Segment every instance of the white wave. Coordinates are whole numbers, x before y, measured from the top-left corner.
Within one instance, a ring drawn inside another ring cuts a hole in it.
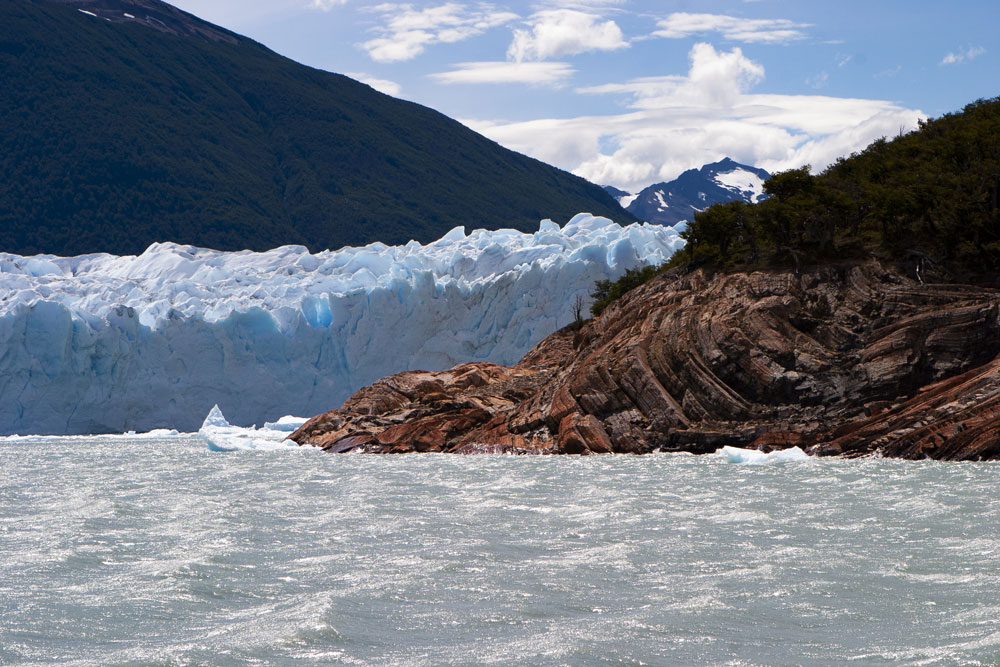
[[[715,452],[715,455],[731,463],[739,463],[758,464],[797,461],[810,460],[809,455],[799,447],[765,453],[757,450],[746,449],[729,446],[725,446]]]
[[[205,441],[208,449],[212,451],[225,452],[246,450],[259,451],[273,451],[287,449],[299,449],[299,445],[285,438],[288,431],[266,427],[261,429],[239,427],[231,425],[216,404],[206,417],[198,433]]]

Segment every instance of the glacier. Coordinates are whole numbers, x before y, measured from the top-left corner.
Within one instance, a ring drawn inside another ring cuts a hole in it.
[[[562,227],[545,219],[536,233],[455,229],[434,243],[390,246],[379,243],[311,254],[302,246],[286,246],[265,252],[224,252],[170,243],[155,243],[139,256],[93,254],[74,257],[0,255],[0,434],[58,435],[175,429],[196,432],[212,406],[218,405],[234,425],[249,426],[290,414],[312,415],[337,407],[355,390],[391,373],[414,369],[437,370],[468,361],[516,362],[534,343],[573,320],[573,305],[578,294],[588,301],[595,280],[615,278],[631,267],[666,261],[683,243],[678,229],[638,223],[623,227],[607,219],[580,213]]]

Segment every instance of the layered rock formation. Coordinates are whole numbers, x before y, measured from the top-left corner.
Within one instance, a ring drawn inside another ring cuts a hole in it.
[[[627,294],[579,331],[562,330],[541,342],[515,367],[470,363],[437,373],[410,372],[388,377],[356,393],[339,409],[311,419],[291,437],[296,441],[334,451],[398,452],[641,453],[659,450],[705,453],[726,444],[768,450],[799,446],[814,454],[853,456],[874,453],[907,458],[1000,459],[1000,291],[973,286],[919,283],[898,271],[872,262],[820,267],[800,273],[772,271],[725,274],[697,270],[683,275],[661,277]]]

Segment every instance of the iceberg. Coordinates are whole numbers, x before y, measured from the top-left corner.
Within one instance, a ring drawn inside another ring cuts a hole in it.
[[[616,278],[629,268],[666,261],[684,243],[677,230],[649,224],[619,225],[607,219],[580,213],[562,227],[546,219],[535,233],[454,229],[435,243],[389,246],[379,243],[311,254],[302,246],[285,246],[265,252],[229,252],[158,242],[136,257],[93,254],[74,257],[0,255],[0,434],[25,433],[48,435],[147,431],[163,427],[193,432],[213,405],[219,405],[236,425],[275,422],[282,415],[319,413],[339,406],[352,392],[386,375],[407,370],[439,370],[468,360],[513,364],[543,337],[572,322],[575,297],[588,299],[595,280]]]
[[[291,433],[307,422],[309,418],[291,416],[287,415],[280,418],[275,422],[266,422],[261,429]]]
[[[793,447],[788,449],[772,451],[767,453],[757,450],[746,449],[728,446],[724,446],[714,454],[730,463],[741,463],[758,464],[809,460],[811,458],[805,451],[798,447]]]
[[[228,422],[216,404],[208,414],[198,432],[210,451],[225,452],[250,450],[255,451],[270,451],[299,448],[298,444],[286,439],[289,431],[265,427],[261,429],[233,426]],[[305,419],[292,418],[304,423]]]

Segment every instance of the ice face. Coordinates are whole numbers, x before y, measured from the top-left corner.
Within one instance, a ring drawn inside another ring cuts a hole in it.
[[[266,252],[223,252],[169,243],[154,244],[140,256],[89,255],[70,257],[0,255],[0,433],[70,434],[172,428],[193,432],[216,403],[236,425],[249,425],[289,414],[310,415],[338,407],[354,390],[390,373],[415,369],[436,370],[471,360],[513,364],[540,339],[572,321],[575,296],[588,297],[595,280],[613,278],[640,264],[662,262],[683,244],[678,230],[649,224],[624,226],[582,213],[562,227],[544,220],[536,233],[454,229],[437,242],[390,247],[380,243],[312,254],[301,246],[286,246]]]

